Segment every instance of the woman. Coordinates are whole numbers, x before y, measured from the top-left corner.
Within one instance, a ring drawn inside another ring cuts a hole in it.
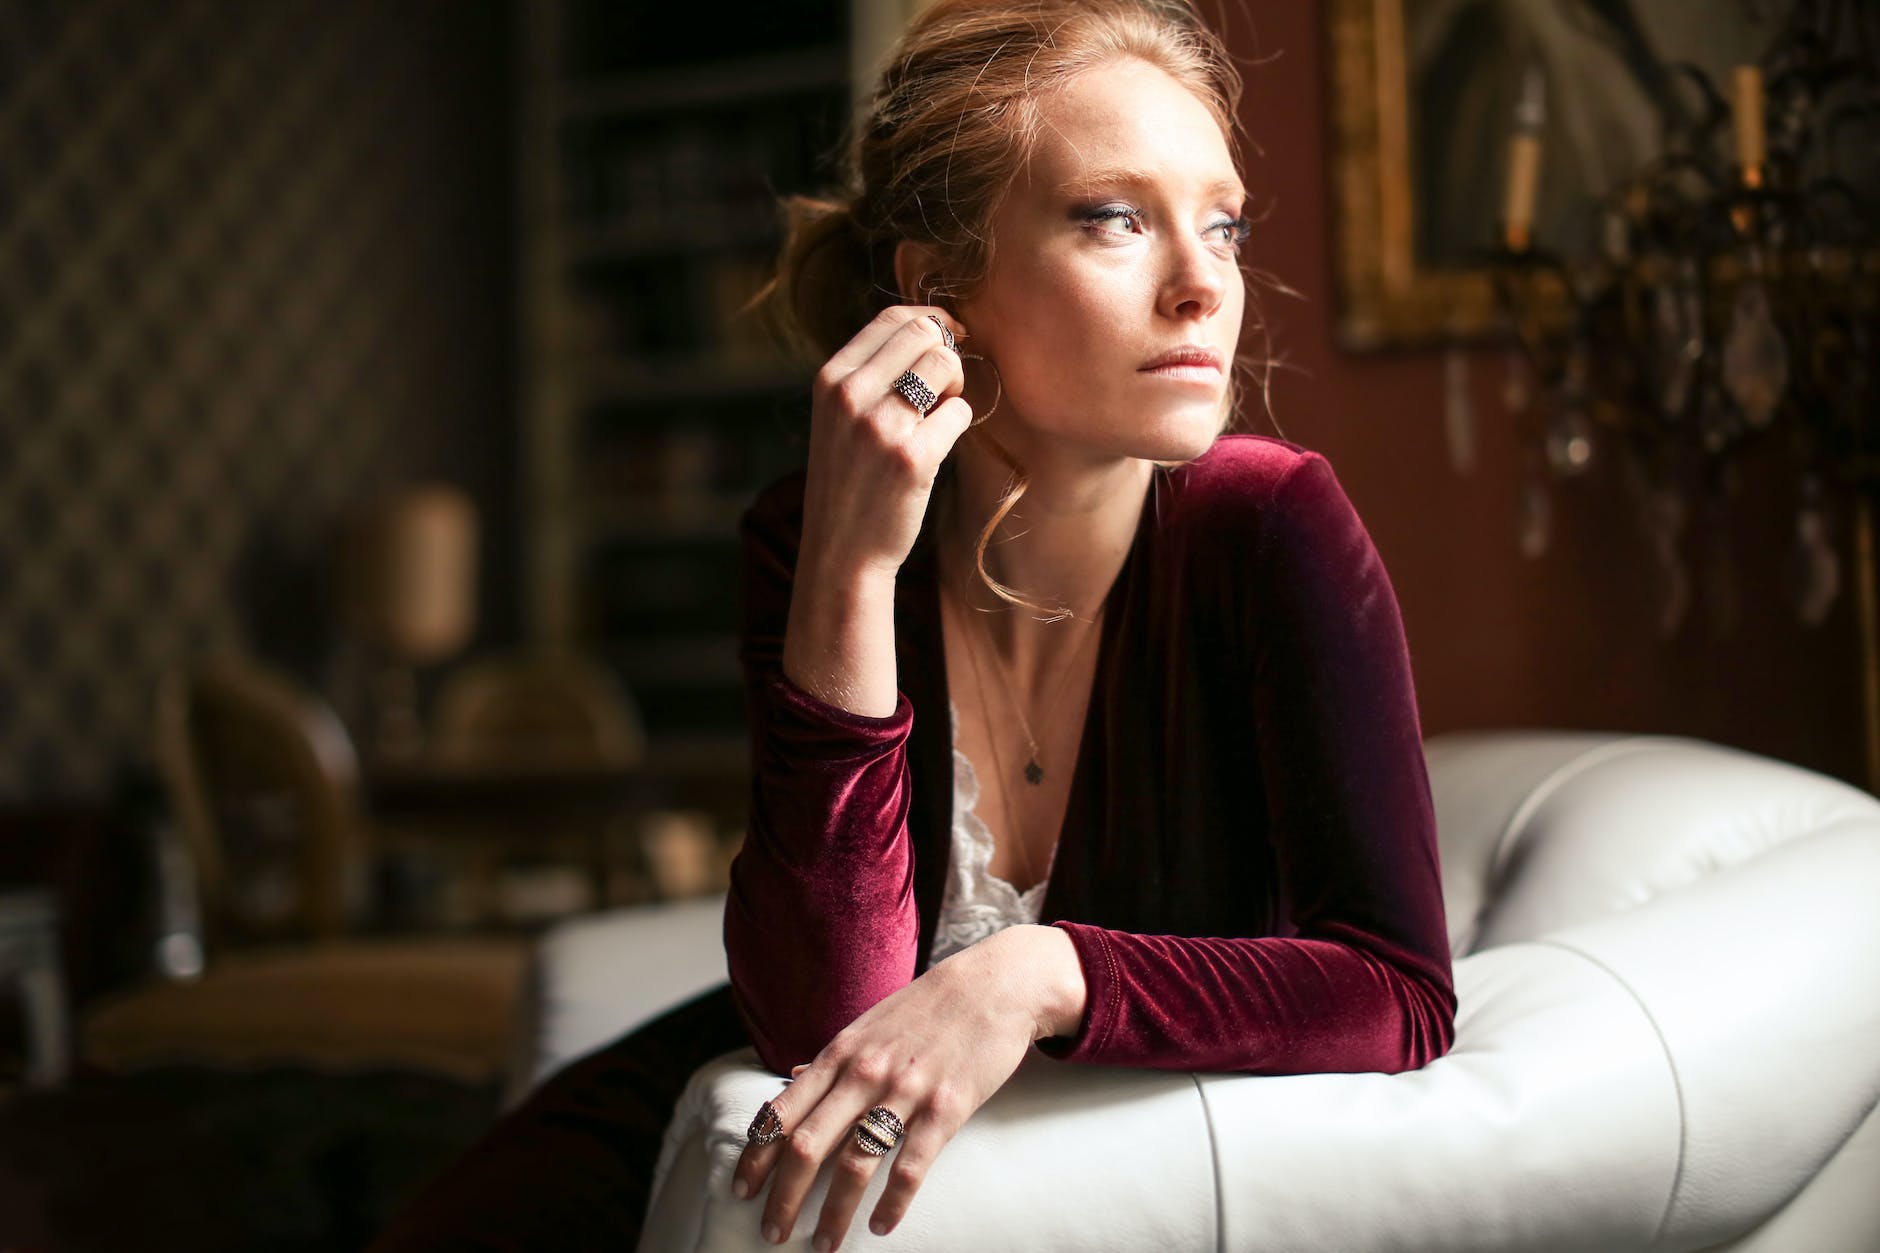
[[[869,1227],[892,1230],[950,1137],[1035,1048],[1073,1062],[1264,1073],[1414,1069],[1449,1049],[1455,1008],[1427,776],[1399,612],[1384,569],[1324,458],[1283,440],[1227,434],[1246,291],[1236,252],[1248,229],[1229,139],[1239,81],[1216,40],[1175,0],[938,0],[914,22],[884,74],[844,198],[799,202],[771,301],[819,354],[807,467],[764,491],[744,518],[745,598],[741,629],[755,769],[751,823],[733,873],[724,929],[731,981],[558,1074],[434,1189],[382,1249],[619,1247],[638,1229],[662,1127],[693,1068],[746,1043],[788,1083],[759,1113],[734,1178],[771,1240],[789,1239],[819,1166],[840,1163],[812,1231],[815,1248],[842,1244],[881,1153],[900,1149]]]

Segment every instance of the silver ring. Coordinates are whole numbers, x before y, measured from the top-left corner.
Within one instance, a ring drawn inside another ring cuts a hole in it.
[[[937,403],[938,398],[929,385],[912,371],[908,370],[903,372],[894,382],[893,386],[924,418]]]
[[[929,313],[928,317],[940,327],[943,337],[943,344],[948,350],[957,351],[957,342],[954,334],[948,326],[936,315]]]

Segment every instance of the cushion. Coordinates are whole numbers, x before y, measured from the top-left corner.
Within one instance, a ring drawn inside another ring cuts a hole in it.
[[[511,1050],[512,1023],[527,945],[522,939],[426,938],[394,941],[350,941],[252,951],[220,957],[200,981],[144,984],[105,1002],[87,1017],[82,1034],[82,1052],[93,1064],[120,1070],[167,1064],[244,1068],[291,1064],[324,1070],[411,1069],[479,1083],[501,1079]]]

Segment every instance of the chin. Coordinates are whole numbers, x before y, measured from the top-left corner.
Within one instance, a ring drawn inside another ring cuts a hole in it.
[[[1066,415],[1064,425],[1038,428],[1047,441],[1060,440],[1082,447],[1087,454],[1103,457],[1122,457],[1145,461],[1176,462],[1192,460],[1206,453],[1215,444],[1223,419],[1224,398],[1217,402],[1171,405],[1145,415],[1140,409],[1092,407]]]
[[[1161,462],[1180,462],[1198,458],[1212,447],[1218,435],[1223,418],[1219,407],[1199,407],[1168,415],[1139,440],[1140,448],[1130,454],[1140,459]]]

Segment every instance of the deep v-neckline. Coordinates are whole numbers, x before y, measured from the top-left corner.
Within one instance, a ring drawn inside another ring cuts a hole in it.
[[[1056,872],[1079,835],[1073,823],[1079,799],[1089,786],[1088,774],[1105,711],[1101,699],[1112,664],[1113,644],[1122,624],[1118,605],[1126,594],[1152,522],[1159,513],[1162,467],[1152,468],[1131,544],[1106,596],[1098,629],[1097,655],[1089,683],[1083,723],[1078,739],[1064,809],[1052,848],[1050,866],[1041,882],[1047,884],[1040,918],[1048,918],[1057,881]],[[939,696],[943,702],[951,702],[952,690],[947,655],[943,579],[931,533],[923,533],[927,546],[926,613],[933,630],[933,664],[937,667]],[[951,864],[953,831],[958,815],[953,808],[951,780],[951,728],[947,732],[948,798],[945,808],[947,822],[942,834],[947,864]],[[938,511],[928,513],[930,523]]]
[[[956,837],[963,825],[970,831],[969,816],[986,834],[987,853],[984,868],[977,871],[986,880],[993,881],[1009,889],[1021,909],[1034,915],[1051,878],[1058,852],[1056,844],[1047,859],[1045,870],[1036,883],[1023,889],[1010,879],[991,871],[991,860],[998,850],[998,838],[979,812],[978,801],[984,796],[984,785],[981,773],[971,757],[958,746],[958,714],[956,705],[949,696],[949,722],[951,749],[956,769],[962,768],[973,782],[972,796],[962,813],[959,807],[961,803],[960,787],[956,776],[953,801],[954,806],[950,832]],[[951,862],[957,864],[963,851],[957,847],[950,849]]]

